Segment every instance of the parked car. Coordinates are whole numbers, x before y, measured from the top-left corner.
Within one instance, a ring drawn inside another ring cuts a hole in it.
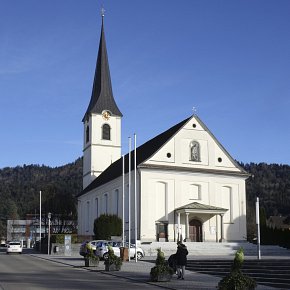
[[[81,244],[80,248],[79,253],[81,256],[85,256],[86,254],[86,245],[89,244],[93,251],[94,252],[96,252],[96,249],[98,245],[102,242],[105,242],[102,240],[95,240],[91,241],[86,241]]]
[[[97,245],[96,251],[96,255],[105,260],[108,258],[108,246],[110,245],[112,248],[116,256],[120,257],[120,247],[122,247],[122,242],[116,241],[102,241],[104,242],[99,242]],[[143,258],[145,255],[143,249],[139,247],[137,247],[137,258],[138,260]],[[133,244],[131,244],[129,254],[130,252],[130,258],[135,258],[135,245]],[[126,242],[124,246],[128,248],[128,242],[127,244]]]
[[[9,242],[7,246],[6,253],[8,254],[13,253],[17,253],[22,254],[22,246],[20,242],[16,241],[11,241],[13,242]]]

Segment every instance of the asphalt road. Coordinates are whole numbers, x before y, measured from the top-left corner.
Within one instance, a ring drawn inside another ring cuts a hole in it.
[[[25,254],[25,249],[23,254],[6,254],[5,249],[1,249],[0,254],[0,290],[26,290],[59,289],[126,289],[160,289],[159,287],[122,278],[96,272],[93,272],[83,269],[55,263],[41,259]]]

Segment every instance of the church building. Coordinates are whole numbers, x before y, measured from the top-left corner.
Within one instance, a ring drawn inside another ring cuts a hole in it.
[[[183,240],[188,242],[227,241],[241,241],[246,239],[246,193],[245,182],[249,175],[228,153],[198,116],[194,114],[186,118],[124,156],[121,156],[121,128],[122,114],[113,96],[104,31],[104,16],[102,16],[102,26],[96,67],[91,98],[87,109],[82,120],[84,125],[83,138],[83,190],[78,196],[78,234],[82,236],[94,236],[93,228],[94,220],[102,214],[114,214],[123,219],[125,235],[127,239],[137,234],[137,239],[142,242]]]

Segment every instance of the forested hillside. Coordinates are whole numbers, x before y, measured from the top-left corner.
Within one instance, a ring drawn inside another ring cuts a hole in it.
[[[0,169],[0,237],[5,231],[6,219],[25,218],[26,214],[32,214],[39,212],[39,191],[42,190],[42,207],[44,213],[51,212],[55,213],[60,213],[74,219],[76,218],[76,196],[82,189],[82,159],[80,158],[74,162],[61,167],[52,168],[42,165],[25,165],[22,167],[6,168]],[[267,216],[280,214],[290,216],[290,165],[267,164],[263,163],[257,164],[253,163],[247,164],[240,164],[253,177],[249,177],[246,183],[247,189],[247,206],[248,228],[254,228],[255,220],[255,205],[256,197],[259,196],[260,200],[260,206],[264,208]]]
[[[62,214],[62,218],[75,219],[77,215],[76,208],[76,201],[75,197],[82,189],[82,159],[80,158],[73,163],[68,164],[64,166],[52,168],[47,166],[31,165],[18,166],[13,168],[7,167],[0,170],[0,237],[6,234],[6,219],[25,219],[27,214],[39,213],[39,192],[42,191],[42,210],[45,215],[49,212],[56,214]]]
[[[247,182],[247,199],[248,203],[254,203],[256,200],[257,195],[260,200],[260,205],[265,208],[267,216],[280,214],[283,215],[290,215],[290,166],[286,165],[270,164],[263,163],[257,164],[252,163],[243,165],[244,169],[252,175]]]
[[[260,216],[265,214],[266,219],[273,215],[277,215],[290,216],[290,165],[284,165],[260,163],[259,164],[251,163],[249,164],[241,164],[249,174],[251,174],[246,183],[247,195],[247,226],[248,238],[250,239],[256,235],[256,213],[255,204],[257,197],[259,197],[261,212]]]

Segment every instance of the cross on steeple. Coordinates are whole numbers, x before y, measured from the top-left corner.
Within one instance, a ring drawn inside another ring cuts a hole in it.
[[[101,12],[101,17],[104,18],[105,14],[105,10],[103,6],[102,5]]]

